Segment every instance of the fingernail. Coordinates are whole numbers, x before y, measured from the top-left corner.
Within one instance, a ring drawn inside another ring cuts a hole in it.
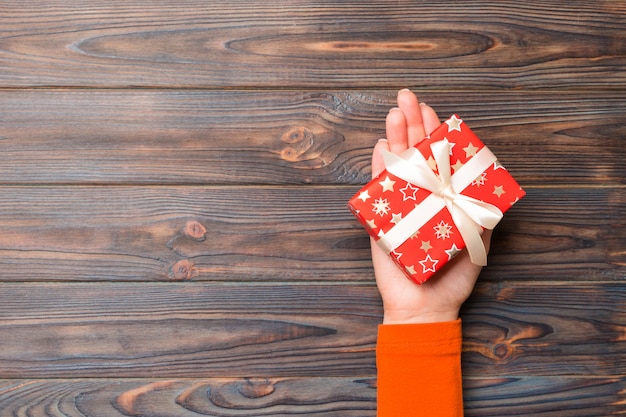
[[[398,111],[401,109],[398,107],[394,107],[389,110],[390,113],[394,111]]]
[[[419,105],[422,106],[429,106],[424,102],[420,102]]]
[[[403,92],[411,92],[411,90],[407,88],[405,88],[398,91],[400,92],[398,93]]]
[[[387,143],[389,141],[385,138],[382,138],[378,139],[379,144],[381,142]]]

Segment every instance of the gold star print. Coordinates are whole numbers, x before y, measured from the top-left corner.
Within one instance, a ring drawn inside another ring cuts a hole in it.
[[[448,128],[448,132],[455,130],[460,132],[461,130],[460,126],[462,122],[462,120],[453,115],[450,119],[445,122],[449,126]]]
[[[410,266],[406,266],[405,268],[407,272],[411,275],[415,275],[416,273],[414,264]]]
[[[371,197],[368,192],[368,190],[366,190],[360,193],[358,198],[360,199],[364,202],[370,198]]]
[[[373,219],[371,220],[366,220],[366,222],[370,229],[373,229],[377,227],[376,223],[375,225],[375,220]]]
[[[476,153],[478,150],[478,148],[476,147],[470,142],[468,146],[462,149],[465,151],[467,159],[468,158],[469,158],[476,155]]]
[[[460,160],[457,160],[455,164],[451,165],[451,168],[456,172],[464,165]]]
[[[493,194],[498,195],[496,196],[501,197],[503,193],[504,195],[505,193],[503,186],[495,186],[494,189]]]
[[[449,145],[450,149],[449,151],[449,155],[452,156],[453,154],[453,149],[456,144],[457,143],[451,142],[450,143],[447,138],[445,138],[443,139],[449,142]]]
[[[382,186],[383,192],[388,191],[394,192],[394,188],[393,187],[396,182],[392,180],[387,176],[386,176],[385,180],[384,180],[378,183]]]
[[[417,237],[420,233],[420,231],[418,230],[410,236],[411,241],[412,240]]]
[[[481,186],[485,185],[485,183],[487,180],[487,174],[485,173],[480,174],[475,180],[472,181],[471,185],[480,187]]]
[[[505,170],[506,172],[506,168],[502,165],[500,163],[496,158],[496,161],[494,161],[493,168],[494,170],[501,169]]]
[[[445,250],[445,253],[448,255],[449,259],[450,260],[457,256],[461,251],[456,246],[456,244],[453,244],[451,248],[447,250]]]
[[[392,217],[391,222],[397,225],[402,219],[402,215],[403,214],[399,213],[398,214],[392,213]]]
[[[436,236],[439,239],[448,239],[452,233],[452,226],[446,223],[443,220],[436,226],[432,228],[435,230]]]
[[[427,252],[432,248],[430,241],[422,241],[421,249]]]

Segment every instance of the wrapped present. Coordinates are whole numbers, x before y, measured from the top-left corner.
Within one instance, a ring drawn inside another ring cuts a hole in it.
[[[400,155],[385,152],[383,156],[386,169],[373,179],[350,199],[349,207],[370,235],[392,258],[412,281],[422,284],[466,247],[472,262],[479,265],[486,265],[486,252],[481,237],[483,229],[493,229],[507,210],[526,194],[493,154],[460,118],[455,114],[415,147],[409,149]]]

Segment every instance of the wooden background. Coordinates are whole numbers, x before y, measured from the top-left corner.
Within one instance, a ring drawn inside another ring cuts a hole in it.
[[[367,236],[346,208],[347,199],[368,180],[371,147],[384,133],[384,120],[399,88],[411,87],[444,118],[456,111],[482,137],[529,193],[497,227],[490,261],[464,311],[464,381],[466,416],[605,416],[626,414],[626,1],[458,1],[441,4],[418,1],[199,1],[7,0],[0,7],[0,417],[15,416],[375,416],[376,401],[375,341],[382,308],[373,278]]]

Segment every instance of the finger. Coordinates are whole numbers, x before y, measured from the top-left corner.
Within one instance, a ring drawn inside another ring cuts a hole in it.
[[[428,134],[432,133],[441,123],[435,111],[429,106],[424,103],[420,103],[421,116],[425,132]]]
[[[408,148],[408,141],[406,121],[404,114],[399,108],[392,108],[386,118],[386,131],[389,148],[392,153],[399,154]]]
[[[372,177],[376,176],[385,169],[382,153],[383,150],[390,151],[388,141],[385,139],[380,139],[375,146],[373,151],[372,158]]]
[[[423,122],[422,113],[418,99],[416,95],[408,89],[399,90],[397,99],[399,108],[401,109],[406,119],[408,146],[413,146],[420,142],[425,137],[428,132],[426,130]]]

